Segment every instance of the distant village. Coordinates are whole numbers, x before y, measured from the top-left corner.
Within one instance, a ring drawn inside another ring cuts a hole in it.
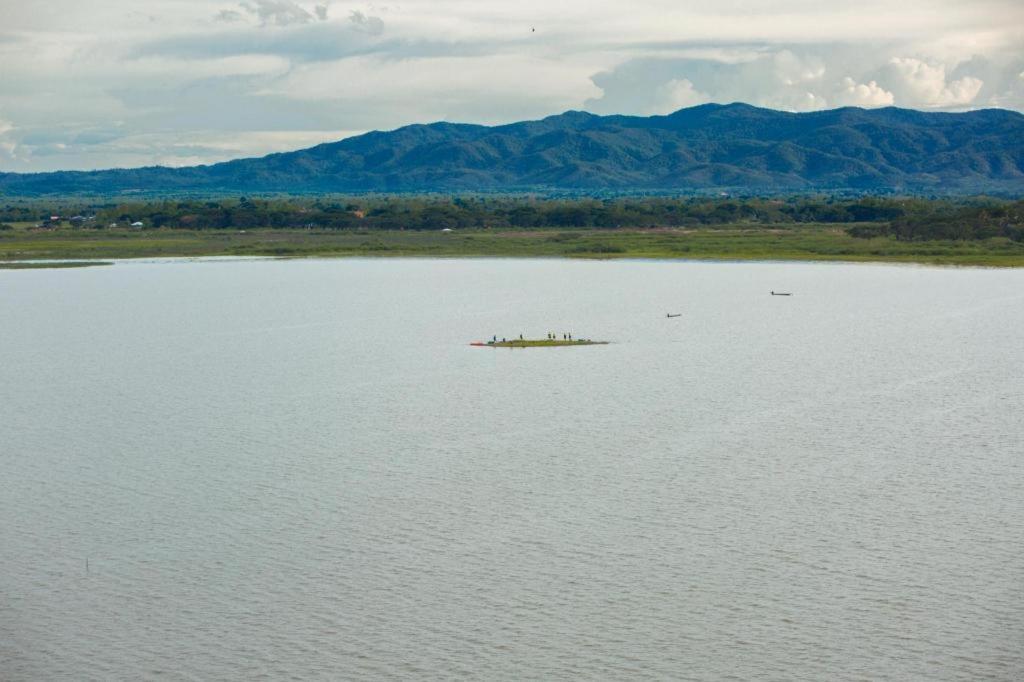
[[[70,217],[66,217],[58,215],[51,215],[32,226],[36,229],[56,229],[63,226],[78,227],[96,227],[96,215],[90,215],[86,216],[80,215],[75,215]],[[125,227],[130,227],[140,229],[147,225],[142,221],[120,223],[116,222],[110,223],[106,226],[110,228]]]

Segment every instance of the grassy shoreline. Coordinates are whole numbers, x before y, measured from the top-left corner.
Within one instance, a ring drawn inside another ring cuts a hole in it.
[[[665,228],[596,230],[592,229],[470,229],[451,232],[384,230],[203,230],[157,229],[147,230],[17,229],[0,232],[0,267],[27,267],[10,261],[68,260],[87,261],[152,257],[247,256],[293,257],[394,256],[449,257],[560,257],[594,259],[631,258],[721,260],[841,261],[1008,267],[1024,267],[1024,244],[1007,240],[902,242],[887,237],[856,239],[834,225],[808,225],[780,228],[733,225],[724,227],[692,229]],[[38,263],[38,267],[66,267],[70,265]]]

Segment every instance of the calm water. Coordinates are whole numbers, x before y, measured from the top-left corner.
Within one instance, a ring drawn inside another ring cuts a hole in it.
[[[545,679],[1020,680],[1024,673],[1024,271],[850,265],[476,260],[315,260],[305,261],[122,262],[108,268],[0,272],[0,679],[9,680],[412,678]],[[611,340],[612,346],[521,350],[470,348],[471,340],[550,331]],[[769,297],[769,289],[795,291],[791,298]]]

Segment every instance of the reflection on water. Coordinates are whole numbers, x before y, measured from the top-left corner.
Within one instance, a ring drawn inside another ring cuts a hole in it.
[[[13,680],[57,679],[448,678],[1020,679],[1024,674],[1024,459],[1023,382],[1024,272],[855,265],[471,260],[121,262],[110,268],[0,272],[0,677]],[[609,346],[517,350],[468,347],[474,339],[549,332],[613,340]]]

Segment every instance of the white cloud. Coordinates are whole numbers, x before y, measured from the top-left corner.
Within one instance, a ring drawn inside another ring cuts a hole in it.
[[[684,78],[671,80],[658,88],[657,95],[657,106],[649,113],[667,114],[686,107],[692,106],[710,101],[708,95],[700,92],[695,89],[692,82]]]
[[[5,159],[9,161],[17,161],[21,160],[18,153],[18,143],[14,140],[7,136],[15,130],[14,125],[9,121],[0,118],[0,159]]]
[[[215,15],[214,20],[228,23],[240,21],[244,18],[240,12],[233,10],[222,9]]]
[[[947,63],[893,54],[893,48],[879,48],[868,55],[857,46],[823,46],[813,45],[761,50],[753,59],[727,61],[708,56],[638,58],[625,61],[610,70],[598,73],[592,78],[603,94],[586,104],[598,113],[662,111],[666,93],[678,82],[686,82],[702,101],[725,102],[740,101],[781,110],[804,111],[842,106],[877,107],[882,106],[958,110],[988,106],[1024,109],[1024,88],[1018,75],[1024,56],[997,53],[989,57],[976,56],[967,61]]]
[[[507,55],[487,56],[443,56],[394,60],[373,56],[357,56],[339,60],[298,65],[285,77],[257,93],[262,96],[279,96],[294,100],[311,101],[333,100],[350,104],[378,103],[390,107],[416,107],[419,113],[411,122],[459,118],[457,111],[485,106],[491,111],[476,120],[508,122],[523,114],[522,108],[532,109],[537,116],[570,108],[597,91],[587,78],[590,70],[587,66],[559,60],[528,59]]]
[[[354,10],[349,14],[349,20],[356,30],[372,35],[380,35],[384,30],[384,21],[379,17],[365,15],[362,11]]]
[[[889,106],[895,103],[894,95],[880,86],[873,80],[867,83],[857,83],[852,77],[844,77],[841,82],[840,90],[833,99],[833,103],[839,106],[854,106],[867,108]]]
[[[242,8],[258,17],[262,25],[268,25],[285,26],[310,22],[315,18],[312,14],[291,0],[247,0],[239,4]]]
[[[190,82],[200,79],[223,77],[285,74],[289,68],[288,60],[272,55],[249,54],[202,60],[193,60],[163,57],[148,57],[128,62],[122,77],[125,81],[125,85],[131,86],[134,80],[138,85],[148,81],[152,87],[166,86],[179,82]],[[152,79],[158,77],[163,79],[157,83],[153,83]]]
[[[774,54],[772,58],[776,78],[783,86],[803,86],[820,81],[826,72],[826,68],[821,59],[815,56],[805,57],[798,56],[789,50],[782,50]]]
[[[17,145],[16,143],[4,140],[0,140],[0,159],[15,161],[19,160],[19,157],[16,152],[17,150]]]
[[[971,76],[967,76],[951,81],[947,80],[946,68],[945,64],[931,64],[919,59],[907,57],[895,57],[890,60],[889,65],[895,77],[895,87],[900,88],[904,97],[916,106],[927,107],[959,107],[972,103],[984,84],[982,80]]]
[[[791,110],[798,111],[812,111],[826,108],[828,105],[828,100],[820,95],[810,91],[806,91],[793,105]]]
[[[644,113],[666,110],[666,101],[680,105],[713,102],[723,103],[741,101],[768,107],[793,111],[804,111],[823,108],[828,104],[828,86],[824,77],[828,70],[823,59],[815,55],[800,54],[790,49],[772,51],[762,50],[748,59],[723,61],[714,58],[690,57],[679,59],[643,59],[627,61],[615,69],[595,75],[594,82],[602,91],[602,96],[586,103],[597,111],[604,113]],[[674,103],[668,96],[674,91],[676,95]]]
[[[312,146],[320,143],[336,141],[365,131],[359,130],[257,130],[235,133],[218,130],[191,131],[187,141],[174,132],[127,134],[104,140],[95,144],[52,142],[35,145],[30,149],[23,145],[15,148],[20,156],[11,157],[15,162],[30,159],[38,167],[44,169],[61,169],[72,165],[81,168],[126,167],[154,164],[175,167],[207,163],[219,159],[257,156]],[[6,145],[0,137],[0,159],[4,156]],[[106,162],[97,164],[100,151]]]

